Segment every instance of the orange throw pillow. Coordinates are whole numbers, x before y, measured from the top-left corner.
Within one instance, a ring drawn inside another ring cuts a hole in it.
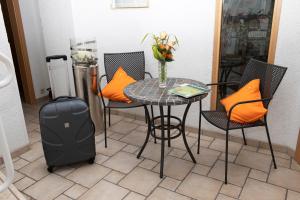
[[[132,101],[126,97],[123,92],[124,89],[130,84],[136,82],[136,80],[129,76],[127,74],[123,69],[121,65],[115,73],[111,81],[106,85],[102,91],[102,95],[107,98],[113,101],[119,101],[129,103]]]
[[[261,102],[255,102],[253,103],[241,104],[235,107],[232,111],[230,120],[241,123],[247,123],[254,122],[260,119],[267,113],[267,109],[265,109],[263,103]],[[236,92],[220,101],[222,105],[224,105],[228,115],[231,107],[235,104],[242,101],[256,100],[261,99],[261,94],[259,89],[260,81],[259,79],[254,79],[241,88]]]

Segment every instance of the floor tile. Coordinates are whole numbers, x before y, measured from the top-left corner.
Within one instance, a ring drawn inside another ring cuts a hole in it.
[[[47,166],[44,158],[41,158],[27,165],[18,171],[20,171],[22,173],[35,180],[39,180],[44,177],[48,175],[50,173],[47,170]]]
[[[219,194],[216,199],[217,200],[235,200],[235,199],[227,196],[223,194]]]
[[[172,147],[184,150],[186,151],[186,146],[185,148],[184,142],[182,136],[179,137],[173,140],[171,140],[171,147]],[[197,139],[192,137],[186,137],[188,145],[190,146],[188,147],[191,147],[196,143]]]
[[[141,146],[143,145],[146,138],[146,132],[143,132],[135,130],[136,131],[133,131],[121,139],[121,141],[126,143],[129,144],[136,146]]]
[[[101,154],[97,154],[95,158],[95,163],[100,164],[101,164],[110,158],[108,157],[110,156],[106,156]]]
[[[147,159],[145,159],[138,165],[141,167],[146,169],[151,170],[158,164],[158,162]]]
[[[76,184],[71,187],[71,188],[64,192],[65,195],[73,199],[77,199],[78,198],[85,193],[88,189],[80,185]]]
[[[54,199],[57,200],[73,200],[65,195],[61,195],[56,198]]]
[[[231,183],[242,187],[245,182],[248,175],[250,169],[242,166],[230,163],[228,163],[228,183]],[[224,181],[225,171],[225,162],[223,161],[217,161],[217,162],[208,175],[210,177],[217,179],[221,181]]]
[[[43,152],[43,150],[41,142],[36,142],[38,143],[35,143],[30,147],[31,149],[25,153],[20,156],[22,158],[30,162],[32,162],[37,159],[44,155]]]
[[[119,200],[125,197],[129,191],[128,190],[113,184],[104,180],[102,180],[93,187],[86,193],[82,196],[81,195],[80,200],[109,200]]]
[[[145,197],[142,195],[138,194],[134,192],[130,192],[123,200],[145,200]]]
[[[40,181],[34,184],[25,190],[24,191],[27,195],[31,196],[36,199],[41,200],[49,200],[54,198],[58,196],[73,185],[73,183],[61,177],[54,174],[51,174]]]
[[[30,186],[36,182],[32,179],[27,177],[24,177],[24,178],[20,180],[14,184],[16,188],[20,191],[22,191]]]
[[[146,199],[149,200],[189,200],[191,199],[187,197],[171,191],[167,190],[163,188],[157,187],[159,188],[156,188],[152,194]]]
[[[111,114],[111,125],[113,125],[121,121],[124,117],[119,115],[115,115]]]
[[[73,181],[86,187],[89,188],[96,184],[98,181],[108,174],[111,170],[105,167],[95,164],[91,165],[85,165],[77,169],[67,176],[68,179]]]
[[[110,139],[107,139],[107,148],[105,148],[105,144],[104,141],[100,142],[101,143],[96,144],[96,152],[108,156],[112,156],[118,152],[123,148],[127,145],[126,144],[122,142]]]
[[[295,192],[290,190],[288,190],[287,197],[287,199],[285,200],[299,200],[300,198],[300,193]]]
[[[248,179],[244,187],[240,196],[240,199],[243,200],[255,200],[259,197],[260,200],[283,200],[285,199],[286,191],[285,189],[269,184],[252,179]]]
[[[16,170],[20,170],[18,169],[22,168],[28,164],[29,164],[29,162],[21,158],[19,159],[13,163],[14,165],[14,169]]]
[[[128,175],[123,179],[121,181],[119,184],[121,186],[131,190],[138,193],[148,196],[151,192],[161,181],[159,174],[146,170],[142,168],[137,167]]]
[[[287,159],[290,159],[290,156],[285,153],[280,152],[276,151],[274,151],[275,158],[276,157]],[[259,151],[258,152],[266,154],[271,155],[271,153],[269,149],[261,148],[257,150]]]
[[[272,169],[269,176],[268,182],[279,186],[299,192],[300,192],[300,172],[280,167],[277,169]]]
[[[66,176],[75,170],[75,168],[71,166],[64,166],[60,167],[56,169],[55,169],[54,173],[58,175],[66,177],[64,176]]]
[[[268,175],[267,173],[257,170],[253,169],[251,169],[249,176],[251,178],[265,182],[266,182]]]
[[[115,140],[119,140],[125,136],[124,134],[116,133],[112,133],[114,134],[109,134],[108,137]]]
[[[112,171],[105,177],[104,178],[104,179],[112,183],[116,184],[126,175],[122,173],[117,171]]]
[[[148,142],[148,143],[143,152],[141,156],[145,158],[147,158],[155,161],[160,162],[161,158],[161,144],[156,144],[152,142]],[[168,153],[169,153],[171,149],[167,147],[165,147],[165,157],[166,157]]]
[[[277,166],[288,168],[290,168],[290,162],[291,164],[290,159],[286,159],[278,157],[275,158]]]
[[[192,162],[174,157],[170,156],[169,156],[165,158],[164,167],[164,175],[179,180],[183,180],[189,172],[190,172],[194,165]],[[160,163],[152,170],[158,173],[160,172]]]
[[[232,162],[233,163],[235,161],[236,157],[236,155],[230,154],[228,154],[228,162]],[[225,153],[222,153],[219,158],[221,160],[225,161]]]
[[[216,161],[221,153],[217,151],[201,147],[200,149],[200,153],[198,155],[197,153],[197,149],[195,146],[192,148],[192,152],[198,164],[206,165],[209,166],[213,166],[213,165]],[[188,153],[183,158],[191,161],[191,159]]]
[[[300,171],[300,164],[298,164],[293,158],[291,164],[291,169],[295,170]]]
[[[107,167],[123,173],[128,173],[140,163],[142,161],[139,159],[137,159],[135,155],[125,152],[119,152],[113,156],[102,164]]]
[[[218,151],[225,152],[225,140],[219,139],[215,139],[210,146],[210,149],[216,150]],[[238,154],[242,146],[240,143],[233,142],[229,141],[228,144],[228,152],[231,154]]]
[[[179,149],[176,148],[172,149],[172,151],[168,154],[170,155],[178,158],[182,158],[186,153],[186,151]]]
[[[230,184],[223,184],[223,185],[221,189],[220,193],[225,194],[227,196],[235,198],[238,198],[240,193],[242,189],[243,188]]]
[[[255,152],[248,151],[242,150],[239,154],[236,160],[236,163],[242,165],[252,168],[260,170],[266,172],[268,172],[270,167],[271,161],[272,160],[271,156]]]
[[[203,165],[198,164],[193,168],[192,172],[197,174],[207,176],[207,175],[209,172],[211,168],[212,167],[210,167]]]
[[[248,145],[245,145],[241,148],[244,150],[252,151],[256,152],[257,151],[257,147],[252,146]]]
[[[132,131],[138,127],[138,125],[136,124],[123,121],[121,121],[111,126],[109,129],[110,130],[117,133],[126,134],[130,133]]]
[[[181,181],[168,177],[164,177],[166,178],[160,183],[160,187],[161,187],[165,188],[169,190],[175,191],[181,182]]]
[[[214,179],[191,173],[188,177],[187,177],[179,187],[177,190],[178,193],[200,200],[215,200],[216,197],[222,185],[222,182]]]
[[[121,150],[129,153],[133,153],[136,152],[139,148],[139,147],[132,145],[128,145],[126,146]]]

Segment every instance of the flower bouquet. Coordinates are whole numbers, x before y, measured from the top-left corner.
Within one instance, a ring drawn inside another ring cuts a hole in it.
[[[159,68],[159,87],[161,88],[165,88],[167,83],[167,62],[171,62],[174,61],[173,54],[175,50],[174,46],[178,45],[178,40],[176,36],[174,35],[170,35],[165,32],[163,32],[158,35],[152,34],[152,36],[154,40],[154,44],[152,45],[152,49],[154,57],[154,58],[158,60]],[[142,43],[149,35],[149,33],[144,36]]]

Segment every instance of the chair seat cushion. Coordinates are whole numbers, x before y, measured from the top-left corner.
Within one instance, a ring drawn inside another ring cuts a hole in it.
[[[231,115],[230,120],[240,123],[249,123],[257,121],[265,115],[267,111],[268,110],[264,108],[264,106],[262,102],[252,102],[254,103],[241,104],[236,106],[232,111]],[[254,79],[248,83],[243,87],[236,92],[229,96],[221,100],[221,104],[223,104],[228,114],[232,106],[239,102],[253,100],[257,100],[261,99],[261,94],[259,88],[260,84],[260,80],[258,79]]]
[[[134,79],[125,72],[121,66],[120,66],[116,72],[115,73],[111,81],[104,87],[102,91],[102,95],[110,100],[115,101],[130,103],[132,101],[126,97],[123,92],[124,89],[130,84],[136,82],[136,80]]]
[[[227,113],[224,111],[202,111],[202,114],[205,119],[212,124],[217,127],[223,130],[226,130],[227,128],[227,119],[228,121]],[[229,126],[228,129],[230,130],[234,129],[249,128],[247,127],[263,126],[265,121],[259,120],[256,121],[251,123],[240,123],[232,121],[229,122]]]

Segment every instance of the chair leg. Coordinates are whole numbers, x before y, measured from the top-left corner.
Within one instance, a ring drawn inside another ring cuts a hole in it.
[[[225,184],[227,184],[227,180],[228,166],[228,138],[229,132],[230,131],[226,130],[226,141],[225,156]]]
[[[271,153],[274,166],[275,169],[277,169],[277,167],[274,154],[272,145],[269,133],[267,122],[266,122],[265,126],[268,140],[269,145]]]
[[[201,124],[202,110],[202,102],[200,99],[199,104],[199,124],[198,135],[198,139],[197,154],[201,153],[200,152],[200,143],[201,129]]]
[[[107,129],[106,131],[107,128],[106,116],[107,118],[106,113],[106,109],[104,106],[104,136],[105,144],[105,148],[107,148]]]
[[[246,137],[245,136],[244,129],[242,128],[243,139],[244,141],[244,145],[247,145]]]
[[[111,110],[112,109],[108,108],[109,120],[109,128],[111,125]]]
[[[153,105],[151,105],[151,112],[152,118],[150,119],[154,119],[154,116]],[[156,132],[155,127],[153,130],[154,137],[155,135],[156,137]],[[156,138],[154,138],[154,143],[157,143]],[[152,126],[154,127],[155,124],[154,125],[154,120]]]

